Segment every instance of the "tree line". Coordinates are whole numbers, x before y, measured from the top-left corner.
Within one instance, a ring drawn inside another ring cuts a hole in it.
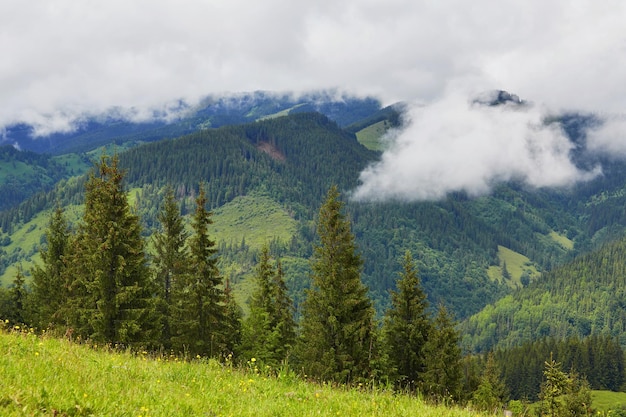
[[[185,224],[173,187],[166,187],[157,217],[158,230],[147,243],[143,237],[140,218],[129,205],[118,157],[103,156],[85,183],[85,212],[75,231],[71,229],[60,206],[52,214],[41,253],[42,265],[33,267],[31,289],[27,288],[23,271],[19,270],[7,297],[0,298],[0,308],[6,319],[91,342],[157,351],[168,350],[189,358],[202,356],[277,369],[285,365],[314,380],[346,384],[387,383],[401,392],[418,392],[441,401],[472,401],[476,407],[487,409],[503,405],[508,398],[532,398],[525,386],[541,398],[547,370],[528,366],[528,348],[493,353],[494,361],[469,369],[461,354],[455,320],[442,304],[433,316],[410,250],[404,253],[400,272],[387,309],[380,322],[376,318],[373,303],[362,280],[363,262],[337,187],[331,187],[317,215],[317,240],[311,258],[311,283],[305,294],[300,317],[296,320],[280,257],[272,257],[269,243],[261,251],[255,271],[256,286],[249,303],[250,312],[246,318],[234,299],[230,282],[218,271],[219,248],[207,231],[212,220],[204,187],[200,186],[188,229]],[[593,339],[577,346],[572,340],[558,352],[571,352],[575,344],[581,357],[559,356],[566,365],[574,367],[591,381],[593,387],[615,389],[624,383],[623,354],[618,343],[608,339]],[[538,364],[547,355],[547,349],[531,349]],[[541,376],[529,382],[522,377],[527,374]],[[153,255],[148,256],[147,245],[153,245]],[[573,373],[565,381],[579,381]],[[602,376],[591,372],[595,369],[602,369]]]
[[[219,272],[217,244],[208,233],[212,213],[208,210],[204,187],[200,187],[189,228],[185,224],[173,189],[167,186],[158,218],[159,230],[148,243],[143,238],[140,219],[130,207],[117,157],[103,156],[90,174],[85,186],[85,212],[77,227],[72,231],[60,206],[53,212],[46,234],[46,244],[41,251],[42,264],[32,268],[32,284],[28,291],[21,269],[9,292],[10,320],[83,340],[138,349],[169,350],[192,358],[197,356],[255,362],[275,369],[285,364],[314,380],[353,384],[387,380],[399,389],[424,392],[442,399],[461,399],[461,352],[458,346],[459,337],[452,316],[441,306],[436,316],[432,318],[410,252],[405,255],[397,292],[381,326],[376,320],[373,304],[361,279],[363,261],[358,253],[350,222],[345,216],[337,187],[332,186],[319,212],[317,228],[318,238],[311,261],[311,282],[297,322],[285,282],[284,272],[279,258],[273,259],[268,245],[261,252],[255,272],[256,288],[249,302],[250,314],[243,319],[241,309],[235,302],[230,284]],[[152,257],[146,252],[149,243],[154,248]]]

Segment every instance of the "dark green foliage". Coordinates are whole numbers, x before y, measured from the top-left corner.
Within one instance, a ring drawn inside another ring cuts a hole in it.
[[[524,342],[547,336],[553,336],[560,339],[571,337],[585,337],[591,334],[609,334],[619,337],[622,344],[626,343],[626,310],[624,302],[626,298],[626,239],[607,245],[598,251],[580,257],[568,264],[544,274],[541,280],[535,281],[523,289],[498,301],[464,323],[462,328],[464,334],[463,347],[470,351],[484,351],[496,346],[504,347],[518,345]]]
[[[29,294],[26,287],[25,278],[21,266],[18,266],[15,276],[9,289],[9,301],[10,305],[9,309],[9,313],[6,319],[13,323],[24,324],[29,324],[27,319],[28,313],[27,309]]]
[[[250,301],[250,314],[246,320],[245,324],[244,357],[248,359],[255,357],[260,363],[275,368],[287,359],[295,341],[295,322],[293,318],[293,305],[287,293],[282,267],[279,260],[274,265],[270,258],[269,246],[266,246],[262,249],[256,271],[256,278],[257,288]]]
[[[222,277],[217,266],[218,261],[216,243],[209,237],[208,228],[212,223],[212,213],[206,209],[207,201],[204,187],[202,184],[196,200],[196,209],[192,219],[192,225],[193,233],[189,240],[189,248],[188,273],[173,283],[172,292],[172,344],[174,349],[194,356],[199,355],[215,357],[225,353],[227,342],[224,338],[225,322],[225,302]]]
[[[164,194],[164,200],[162,208],[157,217],[161,228],[153,236],[154,249],[155,253],[154,260],[154,267],[161,300],[159,307],[162,322],[161,341],[164,347],[169,348],[171,335],[171,311],[172,299],[171,294],[173,283],[179,280],[184,280],[188,269],[187,265],[188,253],[186,245],[188,234],[185,229],[179,206],[176,201],[172,187],[166,187]]]
[[[18,204],[35,193],[51,189],[57,181],[68,176],[68,172],[48,155],[42,155],[27,151],[20,151],[9,145],[0,146],[0,192],[0,210],[6,210]],[[0,225],[5,232],[9,230]]]
[[[84,216],[73,241],[70,273],[74,281],[70,285],[71,295],[74,299],[71,308],[77,310],[73,325],[81,336],[101,342],[129,345],[144,345],[156,342],[156,328],[154,306],[154,296],[157,290],[147,266],[147,261],[138,217],[131,213],[123,183],[123,173],[119,170],[117,156],[111,158],[104,156],[92,172],[86,186],[85,209]]]
[[[444,306],[440,305],[424,349],[425,351],[426,365],[422,380],[422,391],[439,400],[457,400],[461,399],[462,374],[461,351],[459,347],[459,334],[455,327],[455,322]]]
[[[617,339],[607,336],[591,336],[583,339],[573,338],[562,340],[551,338],[526,343],[518,347],[495,351],[495,357],[499,367],[502,371],[502,377],[513,399],[523,399],[536,400],[542,379],[545,358],[553,354],[554,360],[558,361],[563,364],[563,368],[573,371],[585,377],[592,389],[617,391],[621,390],[625,381],[624,354]]]
[[[416,388],[426,367],[426,361],[424,348],[431,329],[431,324],[427,312],[428,304],[417,273],[411,253],[407,251],[402,262],[403,271],[397,283],[398,291],[391,291],[391,308],[386,312],[383,330],[387,347],[387,352],[393,371],[389,372],[393,377],[398,387],[408,389],[412,391]]]
[[[373,320],[374,312],[371,302],[367,296],[367,289],[360,280],[362,262],[360,257],[356,252],[356,245],[350,227],[350,223],[342,212],[343,203],[339,199],[338,187],[332,186],[329,191],[326,199],[319,212],[318,225],[319,244],[315,248],[312,260],[312,286],[307,292],[307,297],[304,303],[298,352],[298,358],[307,374],[318,379],[349,383],[355,382],[369,377],[371,372],[371,351],[373,343]]]
[[[69,297],[68,290],[70,277],[67,271],[67,258],[69,246],[70,233],[69,226],[64,216],[63,210],[59,205],[52,214],[46,234],[46,246],[41,249],[40,253],[43,266],[35,265],[31,271],[33,292],[34,325],[41,329],[48,329],[61,328],[67,325],[64,315]]]
[[[223,348],[225,357],[227,357],[240,354],[239,353],[242,341],[242,320],[243,314],[241,309],[235,300],[229,280],[226,279],[224,288],[225,310],[225,316],[223,333],[222,337],[224,341],[224,346]]]

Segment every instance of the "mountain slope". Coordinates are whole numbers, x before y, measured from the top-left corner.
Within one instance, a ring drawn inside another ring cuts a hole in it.
[[[502,347],[513,346],[547,336],[553,336],[559,338],[587,336],[591,334],[609,334],[618,337],[623,346],[626,342],[626,238],[606,245],[597,251],[580,256],[570,263],[546,273],[543,277],[524,288],[499,300],[468,319],[463,325],[464,338],[463,343],[465,348],[472,351],[486,351],[495,346]]]
[[[326,115],[341,126],[345,126],[366,118],[378,112],[382,106],[377,99],[340,96],[333,92],[316,92],[297,96],[258,91],[251,93],[213,97],[206,97],[195,109],[179,102],[172,113],[155,112],[149,118],[145,116],[135,121],[138,117],[133,110],[127,111],[115,109],[105,114],[80,117],[73,131],[53,133],[42,137],[34,137],[35,127],[22,123],[7,127],[0,140],[0,144],[9,144],[18,148],[43,153],[61,154],[72,152],[86,152],[111,143],[117,144],[150,142],[168,138],[173,138],[210,128],[247,123],[274,115],[316,111]]]
[[[315,238],[314,221],[319,205],[331,184],[337,184],[342,192],[364,262],[363,278],[381,314],[388,304],[388,290],[394,287],[402,256],[407,249],[414,253],[424,287],[433,306],[442,301],[460,318],[467,317],[507,293],[520,282],[523,269],[544,270],[568,260],[583,236],[578,217],[567,210],[567,194],[528,191],[514,184],[501,186],[494,195],[473,199],[457,194],[437,203],[360,203],[349,201],[349,192],[358,185],[359,174],[365,166],[377,160],[380,154],[366,149],[354,136],[323,115],[314,113],[299,113],[241,125],[204,130],[173,140],[165,140],[142,145],[120,153],[120,163],[127,171],[128,187],[140,190],[134,203],[146,226],[146,236],[155,225],[162,185],[172,184],[188,209],[201,181],[205,181],[211,208],[218,209],[242,196],[268,198],[289,213],[296,225],[290,240],[280,243],[280,253],[287,258],[290,287],[296,300],[308,281],[308,258]],[[19,206],[0,213],[0,225],[5,233],[0,238],[11,238],[11,233],[23,233],[34,226],[27,223],[35,214],[59,202],[65,205],[82,203],[83,178],[59,183],[56,191],[35,196]],[[234,279],[242,281],[248,267],[238,267],[232,262],[249,263],[252,255],[246,255],[244,245],[233,245],[224,256],[231,260],[228,269],[236,272]],[[37,248],[10,245],[3,259],[9,263],[26,261]],[[515,253],[528,257],[529,266],[511,265],[510,278],[503,273],[504,252],[510,258]],[[573,243],[573,249],[563,247],[564,238]],[[42,225],[35,225],[32,233],[41,233]],[[268,223],[267,230],[277,227]],[[30,242],[39,242],[34,235]]]

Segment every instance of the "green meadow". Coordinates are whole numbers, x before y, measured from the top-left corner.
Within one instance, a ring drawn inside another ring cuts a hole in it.
[[[0,416],[126,416],[130,417],[173,416],[380,416],[466,417],[481,415],[468,409],[431,405],[414,396],[396,395],[380,387],[363,387],[347,388],[309,382],[297,377],[290,371],[265,369],[251,357],[242,369],[202,358],[185,361],[171,355],[150,356],[141,352],[117,351],[108,347],[86,345],[45,336],[37,336],[27,329],[6,328],[0,331],[0,376]]]

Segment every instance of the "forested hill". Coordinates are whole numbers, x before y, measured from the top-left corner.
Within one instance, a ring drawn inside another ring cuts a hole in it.
[[[291,260],[287,264],[292,291],[300,290],[307,282],[307,261],[315,234],[313,222],[321,201],[331,184],[337,184],[342,192],[364,262],[363,277],[381,313],[388,304],[388,290],[394,287],[401,258],[407,249],[414,253],[422,282],[432,305],[443,302],[461,319],[475,313],[511,290],[536,278],[539,272],[563,263],[593,240],[586,234],[580,214],[571,203],[572,192],[529,191],[515,184],[502,185],[491,195],[472,200],[459,193],[437,203],[360,203],[349,201],[349,192],[357,186],[359,174],[364,167],[376,160],[380,154],[367,149],[358,142],[354,135],[320,113],[300,113],[234,126],[203,130],[177,139],[154,142],[120,152],[120,163],[127,171],[126,181],[129,188],[142,190],[135,204],[149,232],[156,223],[161,186],[173,184],[179,198],[194,196],[201,180],[206,183],[210,208],[229,211],[229,204],[244,195],[249,202],[260,196],[285,210],[297,224],[296,231],[282,253]],[[11,264],[27,260],[36,252],[37,237],[32,235],[43,231],[42,221],[30,223],[41,210],[52,207],[57,201],[63,204],[80,204],[84,179],[60,182],[56,191],[37,195],[18,206],[0,213],[3,242],[14,242],[0,249],[4,252],[0,274]],[[608,196],[597,204],[606,205],[615,200]],[[270,231],[277,225],[267,224],[261,226]],[[604,228],[602,219],[596,226],[599,230]],[[239,222],[245,218],[240,215],[235,220]]]
[[[555,269],[545,274],[543,278],[518,291],[503,298],[472,317],[463,325],[464,345],[467,350],[485,351],[495,347],[508,347],[544,337],[551,336],[561,339],[572,337],[584,337],[592,334],[616,336],[622,345],[626,345],[626,238],[606,245],[598,251],[586,254],[566,265]]]
[[[260,190],[282,203],[305,211],[309,219],[332,183],[346,191],[356,184],[359,172],[378,157],[377,153],[368,150],[358,143],[354,135],[344,131],[333,121],[318,113],[300,113],[291,116],[265,120],[261,122],[203,131],[174,140],[157,142],[129,150],[120,155],[120,163],[128,169],[127,180],[132,184],[153,184],[159,187],[169,183],[183,190],[197,189],[200,180],[206,181],[211,207],[218,207],[238,196],[247,194],[253,190]]]
[[[148,142],[177,137],[198,131],[229,125],[237,125],[267,118],[305,112],[320,112],[336,122],[342,127],[359,122],[370,117],[375,117],[382,108],[379,100],[369,97],[362,98],[342,96],[332,91],[313,92],[297,96],[290,94],[284,94],[256,91],[257,92],[220,96],[208,96],[197,105],[192,107],[184,103],[176,103],[167,111],[154,111],[151,116],[136,120],[137,116],[133,110],[113,109],[103,114],[80,116],[71,132],[57,132],[35,138],[35,127],[20,123],[5,128],[4,133],[0,138],[0,145],[7,144],[40,153],[62,154],[72,152],[87,152],[98,147],[114,143],[118,145]],[[398,111],[390,109],[394,117],[398,118]]]

